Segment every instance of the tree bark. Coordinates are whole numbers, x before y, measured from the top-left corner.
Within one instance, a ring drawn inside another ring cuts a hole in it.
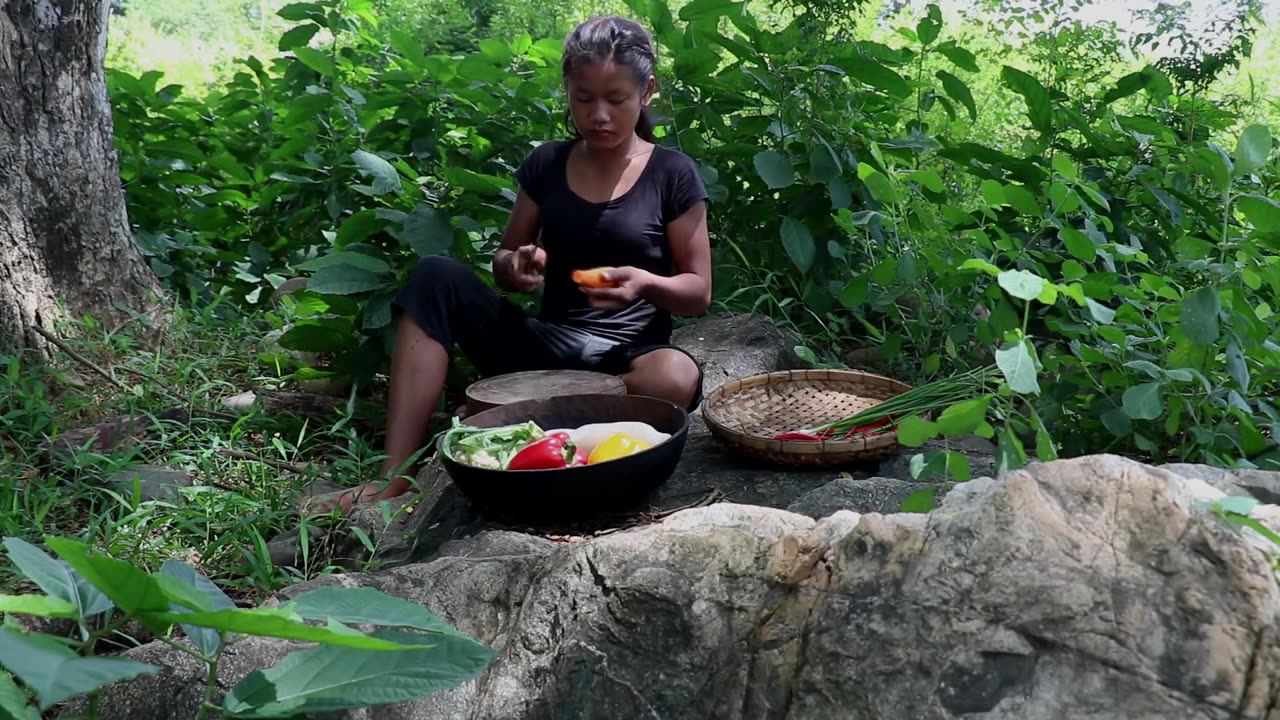
[[[65,314],[77,319],[87,315],[109,325],[131,311],[150,314],[162,289],[134,242],[128,223],[114,145],[111,112],[106,91],[104,67],[109,0],[0,0],[0,355],[19,347],[44,347],[44,340],[29,329],[35,324],[50,329],[52,322]]]

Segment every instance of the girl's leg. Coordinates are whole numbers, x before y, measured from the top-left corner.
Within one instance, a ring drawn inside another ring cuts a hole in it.
[[[702,382],[702,371],[692,357],[683,351],[668,347],[647,350],[631,359],[629,370],[621,375],[629,394],[661,398],[690,409],[694,407],[699,399]]]
[[[449,354],[441,343],[430,337],[409,313],[400,316],[390,370],[385,443],[386,458],[381,470],[384,481],[369,483],[318,498],[306,506],[309,512],[327,512],[336,507],[346,514],[354,504],[397,497],[410,489],[411,479],[416,473],[416,466],[401,467],[423,444],[429,429],[429,423],[443,387],[449,364]]]
[[[449,365],[449,353],[456,342],[485,376],[523,369],[539,369],[552,362],[546,340],[533,329],[539,324],[503,298],[476,275],[471,268],[446,257],[423,258],[395,303],[401,311],[391,363],[385,446],[384,480],[313,499],[304,510],[325,513],[336,507],[346,513],[354,504],[399,496],[409,490],[417,467],[400,468],[424,444],[429,431],[430,420],[440,398]]]

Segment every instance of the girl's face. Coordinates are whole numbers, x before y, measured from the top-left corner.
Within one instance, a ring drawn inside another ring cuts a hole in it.
[[[642,109],[651,102],[656,80],[651,75],[643,85],[638,84],[633,69],[607,61],[598,63],[586,63],[575,68],[567,79],[567,89],[572,120],[579,132],[591,148],[597,150],[613,149],[628,141],[634,131]]]

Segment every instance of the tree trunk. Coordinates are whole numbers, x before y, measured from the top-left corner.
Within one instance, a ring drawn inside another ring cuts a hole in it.
[[[161,288],[134,241],[128,224],[113,142],[112,122],[104,75],[109,0],[0,0],[0,355],[19,347],[44,347],[44,341],[30,329],[34,325],[50,329],[52,321],[65,314],[78,319],[87,314],[108,325],[123,315],[118,306],[145,313],[153,310]]]

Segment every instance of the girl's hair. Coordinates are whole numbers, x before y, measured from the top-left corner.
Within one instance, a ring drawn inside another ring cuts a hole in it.
[[[580,24],[570,33],[565,42],[562,65],[563,76],[567,79],[574,69],[583,65],[608,61],[631,69],[638,85],[643,89],[654,72],[656,57],[652,40],[644,28],[634,21],[614,16],[592,18]],[[642,107],[635,130],[638,136],[647,141],[654,142],[654,124],[648,107]],[[569,128],[576,135],[580,134],[569,118]]]

